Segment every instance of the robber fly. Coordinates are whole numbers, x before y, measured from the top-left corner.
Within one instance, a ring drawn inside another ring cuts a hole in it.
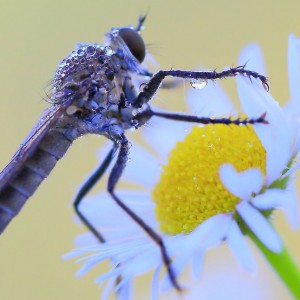
[[[225,118],[217,119],[172,113],[153,111],[148,103],[155,94],[166,77],[173,77],[187,79],[194,83],[241,75],[260,80],[265,88],[268,89],[267,78],[253,71],[246,70],[244,66],[229,69],[221,72],[211,71],[200,72],[196,71],[170,70],[162,70],[153,75],[143,64],[146,53],[146,48],[140,33],[146,16],[139,19],[137,27],[128,26],[119,28],[114,28],[107,34],[104,46],[97,44],[79,44],[75,50],[65,57],[59,65],[54,75],[51,94],[49,98],[52,105],[46,109],[33,129],[14,155],[10,162],[0,174],[0,233],[4,230],[13,217],[15,217],[27,200],[49,174],[57,162],[66,152],[75,139],[86,134],[95,134],[104,136],[113,142],[113,146],[102,163],[82,187],[75,199],[74,204],[76,212],[81,220],[101,243],[105,241],[101,234],[80,211],[79,206],[83,198],[100,178],[107,169],[117,152],[117,157],[108,179],[107,189],[113,200],[140,225],[160,248],[163,260],[174,287],[180,290],[174,273],[170,265],[170,260],[161,237],[127,206],[122,201],[115,193],[115,188],[128,160],[130,144],[125,135],[126,130],[139,128],[154,116],[173,120],[206,124],[213,123],[244,125],[258,123],[266,123],[265,114],[255,119],[231,119]],[[143,90],[139,91],[142,82]]]

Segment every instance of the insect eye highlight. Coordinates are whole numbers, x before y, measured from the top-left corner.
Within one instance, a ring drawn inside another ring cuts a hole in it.
[[[123,40],[132,54],[140,63],[143,62],[146,53],[144,41],[143,40],[139,33],[135,30],[130,28],[122,28],[120,29],[119,30],[119,35]]]

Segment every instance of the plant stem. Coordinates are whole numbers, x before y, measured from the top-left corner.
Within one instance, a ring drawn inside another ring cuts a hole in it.
[[[247,234],[256,245],[263,254],[268,261],[289,290],[291,294],[296,298],[294,299],[300,299],[300,273],[298,267],[296,263],[284,245],[281,253],[275,253],[271,251],[262,244],[260,240],[256,237],[252,231],[248,227]]]

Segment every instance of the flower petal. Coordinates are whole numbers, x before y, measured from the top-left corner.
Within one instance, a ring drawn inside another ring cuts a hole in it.
[[[194,256],[201,256],[204,251],[214,246],[219,245],[223,241],[227,234],[231,224],[232,220],[232,216],[227,214],[220,214],[210,218],[205,221],[201,224],[192,232],[188,235],[180,235],[164,240],[169,254],[173,254],[174,258],[172,266],[177,276],[182,272],[184,268],[188,263]],[[162,284],[162,290],[167,291],[172,288],[172,284],[166,275]]]
[[[246,69],[255,71],[262,75],[267,75],[263,55],[261,49],[258,44],[250,44],[243,48],[242,50],[239,57],[238,62],[239,65],[245,65],[246,63]]]
[[[103,282],[112,277],[122,275],[123,279],[130,280],[135,277],[150,271],[151,270],[157,268],[157,266],[161,264],[161,254],[158,246],[149,239],[142,239],[124,243],[121,245],[111,245],[108,243],[102,245],[102,250],[95,254],[93,259],[103,260],[104,259],[111,259],[114,266],[118,266],[105,273],[97,278],[96,282]]]
[[[101,296],[101,300],[105,300],[108,299],[110,293],[112,293],[114,289],[116,281],[117,278],[112,278],[110,279],[109,279],[105,286],[105,287]]]
[[[293,106],[299,113],[300,109],[300,87],[299,83],[300,75],[300,39],[296,38],[294,34],[290,34],[288,40],[288,55],[287,59],[288,67],[288,74],[290,89],[290,100],[293,104]]]
[[[247,78],[241,76],[237,77],[238,90],[241,103],[246,114],[251,118],[256,118],[260,116],[264,113],[268,113],[266,118],[269,124],[258,124],[254,126],[254,128],[264,147],[267,153],[267,171],[266,184],[268,185],[278,178],[287,165],[292,155],[292,130],[278,103],[271,97],[271,95],[262,88],[261,84],[253,80],[252,82]],[[276,146],[279,140],[280,142],[280,147]]]
[[[162,265],[159,265],[154,272],[152,280],[151,289],[151,299],[154,300],[159,300],[159,277]]]
[[[251,203],[257,208],[261,210],[266,210],[278,208],[286,199],[289,195],[289,192],[285,190],[274,188],[272,189],[268,189],[263,193],[256,196],[251,200]]]
[[[206,87],[200,90],[198,89],[191,88],[188,90],[187,97],[189,110],[193,115],[208,116],[218,116],[218,117],[226,115],[231,115],[237,113],[232,103],[229,99],[222,87],[218,82],[209,81]]]
[[[147,125],[143,130],[143,135],[147,142],[151,145],[154,150],[158,151],[161,159],[161,163],[166,163],[168,156],[169,152],[174,148],[177,142],[183,140],[187,133],[191,129],[191,124],[186,122],[182,122],[163,119],[163,118],[156,117],[151,119]]]
[[[256,269],[256,264],[253,256],[248,246],[247,245],[245,238],[242,233],[237,224],[236,221],[233,221],[230,226],[230,230],[227,237],[227,241],[231,250],[241,265],[245,267],[248,271],[254,272]]]
[[[190,249],[194,248],[197,252],[202,249],[207,249],[214,246],[218,245],[226,236],[228,232],[230,225],[232,221],[232,216],[229,214],[220,214],[209,218],[197,227],[193,232],[188,235],[184,241],[182,246],[187,244]]]
[[[291,180],[288,185],[287,189],[289,192],[289,197],[285,198],[285,200],[282,206],[281,206],[289,224],[293,230],[295,230],[299,229],[300,223],[300,209],[299,204],[295,182]]]
[[[191,269],[191,274],[194,279],[199,278],[203,267],[204,254],[204,250],[201,250],[192,257],[190,265]]]
[[[291,123],[295,138],[293,155],[296,156],[300,149],[300,90],[299,86],[300,70],[300,39],[296,38],[293,34],[290,34],[288,41],[288,58],[287,56],[288,64],[288,74],[290,89],[290,101],[285,105],[284,110],[288,118]]]
[[[230,164],[223,164],[219,170],[220,177],[225,187],[234,195],[244,200],[250,200],[252,193],[258,193],[263,185],[263,176],[260,170],[254,168],[250,169],[240,172],[236,171],[234,167]]]
[[[236,208],[239,214],[256,236],[264,245],[272,251],[276,253],[281,252],[282,248],[282,243],[277,233],[270,224],[267,220],[259,211],[254,208],[246,201],[243,201],[237,205]]]
[[[145,148],[135,144],[130,148],[130,160],[129,160],[122,176],[122,178],[149,188],[151,188],[158,180],[161,172],[160,167],[158,161],[149,151],[145,150]]]
[[[132,145],[130,151],[130,155],[129,160],[122,176],[122,179],[136,183],[149,188],[153,186],[158,179],[160,174],[160,169],[158,161],[152,154],[143,147],[142,147],[136,143]],[[104,160],[109,151],[112,147],[112,143],[108,141],[102,149],[98,152],[98,156],[101,158],[101,162]],[[111,164],[108,169],[107,173],[110,173],[110,169],[112,168],[113,164]],[[147,170],[147,172],[144,171]]]
[[[297,229],[299,225],[299,206],[295,189],[290,183],[286,190],[278,189],[270,189],[266,190],[263,194],[258,195],[251,200],[251,203],[257,208],[262,210],[275,209],[277,208],[282,209],[290,225],[293,229]]]
[[[287,56],[288,61],[288,73],[290,89],[290,100],[284,108],[284,110],[288,117],[291,124],[291,130],[293,130],[295,138],[295,143],[294,148],[293,155],[295,155],[299,152],[300,148],[300,88],[299,84],[300,74],[300,39],[296,38],[293,34],[289,34],[288,57]]]
[[[105,239],[112,241],[121,240],[127,237],[133,237],[139,235],[145,235],[144,230],[125,212],[113,201],[110,196],[105,193],[103,193],[93,196],[87,197],[80,207],[81,212],[86,216],[88,216],[90,222],[104,235]],[[144,221],[155,230],[159,229],[156,219],[154,209],[155,205],[149,198],[148,193],[134,192],[124,191],[121,190],[117,193],[123,196],[121,198],[124,204],[125,204],[139,216],[143,216],[147,215],[147,220]],[[82,238],[78,239],[79,245],[87,245],[92,243],[90,242],[95,242],[95,238],[90,235],[90,238]]]
[[[125,300],[132,299],[132,280],[126,280],[126,282],[123,280],[122,282],[118,284],[117,288],[118,288],[116,295],[117,300]]]

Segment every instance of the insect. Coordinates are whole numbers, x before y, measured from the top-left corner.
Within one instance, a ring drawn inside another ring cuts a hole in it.
[[[101,234],[80,211],[80,202],[105,172],[115,156],[116,160],[108,178],[107,189],[113,200],[135,221],[139,224],[160,248],[162,257],[171,281],[176,289],[180,288],[170,264],[170,260],[163,242],[162,238],[137,215],[126,206],[115,192],[115,188],[122,174],[129,156],[130,144],[125,135],[127,129],[138,129],[153,117],[166,118],[172,120],[207,124],[211,123],[243,125],[258,123],[267,123],[264,114],[254,119],[234,119],[223,118],[217,119],[157,111],[152,110],[149,102],[158,90],[166,77],[189,79],[194,87],[208,80],[214,80],[241,75],[260,80],[265,88],[268,89],[267,78],[242,66],[220,72],[212,71],[204,71],[162,70],[153,75],[143,64],[146,53],[146,48],[140,33],[145,20],[144,16],[139,18],[137,27],[128,26],[119,28],[113,28],[106,36],[106,43],[102,46],[95,44],[79,44],[76,49],[63,59],[54,75],[51,94],[49,98],[52,105],[43,113],[36,125],[14,155],[10,162],[0,174],[0,234],[18,213],[27,200],[49,174],[57,162],[66,152],[75,139],[86,134],[95,134],[104,136],[113,142],[113,146],[104,160],[79,191],[74,202],[75,211],[81,220],[100,242],[106,242]],[[143,87],[140,92],[141,82]]]

